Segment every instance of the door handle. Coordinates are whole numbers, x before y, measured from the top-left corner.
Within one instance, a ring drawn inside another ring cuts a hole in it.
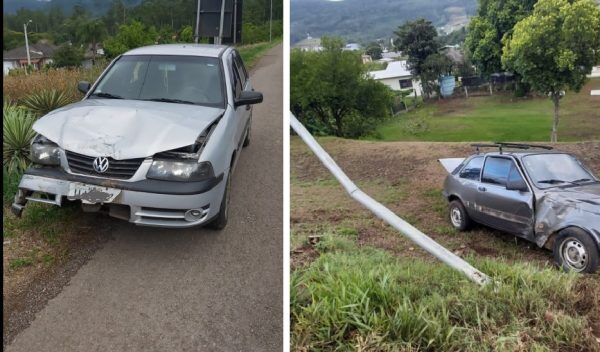
[[[482,186],[478,186],[478,190],[482,192],[485,192],[486,190],[486,188]]]
[[[250,110],[251,109],[251,105],[246,105],[246,110]]]

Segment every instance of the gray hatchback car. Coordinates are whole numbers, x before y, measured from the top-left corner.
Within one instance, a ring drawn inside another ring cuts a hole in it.
[[[141,225],[167,227],[189,227],[206,223],[220,230],[227,224],[231,177],[243,146],[249,145],[253,104],[262,102],[262,94],[254,91],[239,53],[233,47],[195,44],[176,44],[143,47],[129,51],[114,60],[93,85],[87,82],[80,82],[78,87],[85,95],[82,101],[57,109],[39,119],[32,128],[38,133],[32,143],[30,156],[34,166],[28,169],[22,178],[11,210],[19,217],[28,201],[60,205],[65,199],[81,202],[85,211],[105,210],[111,215]]]
[[[449,219],[454,228],[462,231],[468,229],[472,223],[476,222],[511,233],[535,243],[539,246],[553,250],[556,263],[566,270],[578,272],[595,272],[599,264],[600,240],[600,180],[573,155],[553,150],[549,147],[506,143],[476,144],[477,153],[466,158],[439,159],[449,173],[445,180],[443,193],[449,204]],[[487,147],[498,148],[495,152],[480,153],[480,148]]]

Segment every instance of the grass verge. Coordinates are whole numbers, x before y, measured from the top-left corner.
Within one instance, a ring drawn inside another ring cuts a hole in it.
[[[237,48],[248,70],[252,69],[260,57],[265,54],[268,50],[281,43],[281,39],[276,39],[270,42],[264,42],[248,45],[241,46],[237,47]]]
[[[476,260],[475,265],[491,275],[501,285],[494,287],[480,288],[443,264],[397,258],[384,251],[370,248],[353,249],[350,241],[337,239],[322,247],[323,254],[309,267],[295,271],[291,277],[292,345],[297,351],[492,351],[598,351],[597,342],[591,331],[590,320],[596,318],[580,308],[584,298],[578,293],[577,276],[560,273],[551,269],[542,269],[526,264],[515,265],[493,260]],[[589,280],[599,292],[600,284]]]

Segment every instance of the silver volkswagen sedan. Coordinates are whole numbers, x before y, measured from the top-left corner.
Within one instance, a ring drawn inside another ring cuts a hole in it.
[[[80,82],[77,88],[86,95],[83,100],[56,110],[42,117],[32,127],[38,133],[32,142],[30,157],[34,165],[23,175],[11,210],[19,217],[28,201],[60,205],[64,200],[80,201],[85,212],[105,210],[111,215],[141,225],[167,227],[188,227],[206,223],[220,230],[227,224],[231,177],[242,148],[249,144],[253,104],[262,102],[262,94],[253,90],[248,73],[238,52],[233,47],[195,44],[173,44],[137,48],[117,57],[94,83]]]

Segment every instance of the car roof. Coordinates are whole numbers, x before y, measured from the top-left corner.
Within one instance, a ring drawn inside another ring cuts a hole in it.
[[[219,57],[223,52],[227,50],[230,46],[220,45],[185,43],[186,44],[167,44],[146,46],[130,50],[122,55],[164,55],[187,56]]]
[[[529,155],[540,154],[568,154],[570,153],[558,150],[551,150],[536,149],[532,150],[524,151],[505,150],[501,153],[498,151],[472,154],[471,156],[478,156],[476,155],[485,156],[494,156],[509,155],[517,157],[521,157]]]

